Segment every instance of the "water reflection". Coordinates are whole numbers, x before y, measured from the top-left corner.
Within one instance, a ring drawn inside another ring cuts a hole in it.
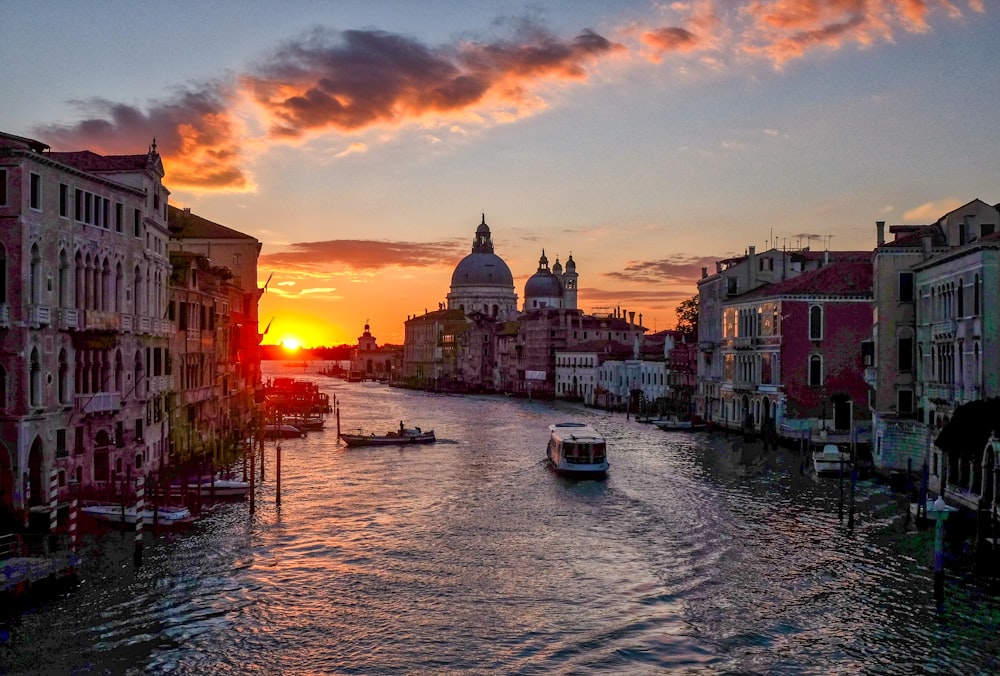
[[[952,578],[947,612],[939,617],[933,606],[927,540],[902,531],[900,512],[889,492],[871,481],[859,483],[856,527],[850,533],[838,517],[838,483],[802,474],[795,454],[783,451],[749,459],[725,437],[665,433],[617,415],[560,404],[487,397],[451,397],[316,379],[340,401],[344,427],[393,428],[401,421],[435,431],[444,442],[428,446],[347,449],[337,444],[334,429],[282,443],[282,507],[274,507],[273,444],[269,444],[265,485],[258,487],[257,514],[249,516],[247,503],[217,505],[187,536],[148,542],[143,569],[133,571],[128,539],[112,534],[90,551],[83,584],[76,592],[24,618],[2,660],[8,671],[31,671],[43,656],[55,672],[108,666],[115,673],[131,667],[157,672],[366,673],[467,672],[540,673],[659,673],[667,671],[830,673],[986,672],[998,650],[996,600]],[[589,423],[608,437],[611,470],[606,481],[573,481],[551,474],[542,464],[549,422],[568,419]]]

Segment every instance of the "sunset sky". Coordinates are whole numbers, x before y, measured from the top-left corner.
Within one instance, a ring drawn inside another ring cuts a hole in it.
[[[551,262],[573,255],[580,277],[579,305],[586,311],[619,307],[642,314],[649,329],[673,328],[678,301],[694,294],[701,268],[754,246],[873,249],[876,222],[925,223],[974,198],[1000,202],[1000,8],[991,0],[756,0],[504,2],[453,1],[103,2],[4,2],[0,30],[0,130],[41,140],[59,151],[88,149],[107,154],[143,153],[156,136],[173,204],[258,238],[264,244],[259,264],[262,327],[273,318],[266,344],[295,339],[309,346],[354,342],[368,320],[379,343],[402,342],[406,316],[436,309],[448,293],[452,270],[470,248],[483,212],[497,250],[512,269],[519,299],[543,249]]]

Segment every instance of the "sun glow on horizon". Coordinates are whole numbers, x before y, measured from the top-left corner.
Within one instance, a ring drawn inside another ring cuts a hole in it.
[[[297,352],[302,345],[300,341],[296,338],[292,337],[286,337],[282,339],[281,344],[286,351],[291,352]]]

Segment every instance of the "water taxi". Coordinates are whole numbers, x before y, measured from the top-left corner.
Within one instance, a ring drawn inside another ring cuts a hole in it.
[[[604,478],[609,468],[609,463],[606,456],[606,442],[604,437],[587,424],[575,422],[564,422],[549,425],[550,436],[546,453],[546,462],[551,469],[560,475],[582,478]]]

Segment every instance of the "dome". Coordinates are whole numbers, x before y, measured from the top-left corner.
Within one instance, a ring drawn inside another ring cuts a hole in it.
[[[543,248],[538,268],[535,274],[530,277],[526,283],[524,294],[526,303],[529,299],[558,299],[563,297],[563,289],[559,278],[549,270],[548,261]]]
[[[490,231],[483,214],[482,221],[477,228],[471,253],[461,260],[454,270],[451,283],[451,288],[474,286],[493,286],[513,288],[513,276],[508,266],[500,257],[495,254]]]
[[[552,268],[552,273],[558,276],[558,275],[562,274],[563,270],[562,266],[559,261],[558,256]]]
[[[533,298],[561,298],[563,294],[562,286],[558,278],[552,273],[548,271],[541,271],[536,273],[529,278],[525,285],[524,296],[526,300]]]
[[[454,270],[451,282],[452,287],[492,285],[493,286],[513,287],[514,283],[512,274],[506,263],[498,256],[492,252],[488,253],[474,252],[462,259]]]

